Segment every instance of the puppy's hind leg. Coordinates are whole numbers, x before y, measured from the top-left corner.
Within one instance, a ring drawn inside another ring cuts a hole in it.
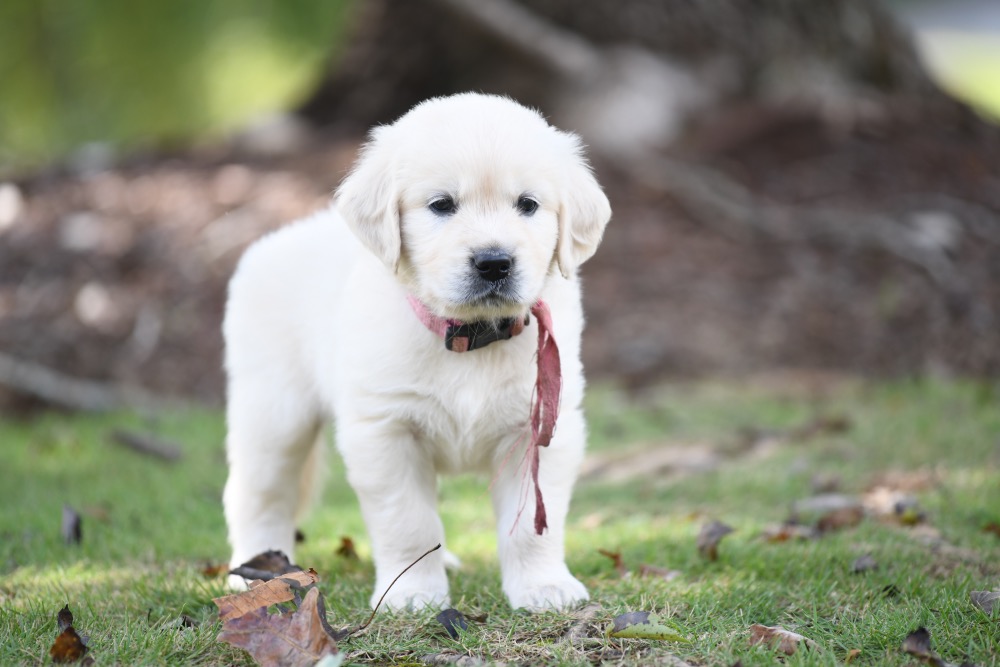
[[[307,475],[306,465],[313,457],[320,425],[318,413],[305,393],[294,391],[287,385],[241,380],[229,382],[227,452],[229,474],[223,497],[230,542],[233,550],[230,566],[235,567],[261,552],[273,549],[281,550],[293,559],[295,519],[302,503],[303,490],[301,483]]]

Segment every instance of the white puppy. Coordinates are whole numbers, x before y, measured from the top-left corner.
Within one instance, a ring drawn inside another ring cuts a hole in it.
[[[263,238],[248,250],[232,279],[224,326],[228,380],[228,480],[223,497],[234,566],[269,548],[292,554],[296,519],[311,486],[323,422],[335,417],[336,439],[370,534],[376,572],[373,604],[395,576],[427,549],[445,539],[437,507],[437,474],[479,470],[490,476],[504,592],[514,608],[561,608],[588,598],[586,590],[564,563],[564,521],[587,436],[580,406],[585,384],[578,352],[583,321],[576,268],[594,253],[611,214],[608,201],[588,168],[577,136],[552,129],[539,114],[502,97],[464,94],[422,102],[392,125],[374,128],[357,164],[340,187],[332,208]],[[540,449],[539,486],[548,515],[547,531],[536,534],[530,497],[530,420],[539,356],[538,316],[520,331],[528,312],[540,299],[549,305],[562,371],[561,409],[550,446]],[[448,584],[441,550],[423,560],[395,584],[385,601],[392,608],[447,604]],[[437,322],[479,332],[478,342],[461,328],[451,349],[431,327]]]

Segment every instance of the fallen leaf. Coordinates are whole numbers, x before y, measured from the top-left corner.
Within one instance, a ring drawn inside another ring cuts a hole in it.
[[[854,506],[835,510],[819,518],[816,524],[816,528],[821,534],[855,526],[860,523],[864,516],[864,510],[859,506]]]
[[[57,626],[59,633],[49,651],[52,661],[56,663],[69,663],[81,660],[89,650],[86,639],[79,635],[73,626],[73,616],[67,604],[57,613]],[[89,657],[87,661],[88,665],[93,662]]]
[[[582,608],[570,613],[570,616],[574,621],[562,637],[561,641],[576,645],[580,644],[589,638],[593,627],[592,623],[603,613],[604,609],[599,603],[592,603],[586,605]]]
[[[873,490],[880,487],[893,491],[911,493],[930,490],[938,486],[941,481],[941,475],[936,471],[926,468],[914,470],[888,470],[874,477],[868,485],[868,489]]]
[[[176,462],[182,458],[182,448],[177,444],[164,440],[153,435],[123,430],[115,430],[109,435],[112,441],[137,453],[169,462]]]
[[[298,591],[317,582],[318,576],[314,569],[289,573],[262,583],[246,591],[213,599],[220,612],[220,619],[224,622],[231,619],[236,619],[257,609],[289,601],[294,599]]]
[[[319,590],[313,587],[306,595],[298,609],[292,613],[268,614],[266,605],[225,621],[218,640],[246,650],[262,667],[311,667],[326,656],[337,653],[337,643],[326,622]]]
[[[986,524],[982,529],[983,532],[992,534],[999,538],[1000,538],[1000,523],[993,521]]]
[[[750,627],[750,635],[749,645],[753,646],[762,644],[790,656],[796,653],[801,646],[818,651],[818,644],[803,636],[785,629],[781,626],[767,626],[755,624]]]
[[[826,517],[834,515],[849,517],[859,514],[863,515],[864,507],[861,499],[852,495],[837,493],[826,493],[798,500],[792,506],[790,523],[817,525]]]
[[[302,571],[301,567],[291,563],[285,553],[279,550],[271,550],[260,554],[230,571],[230,574],[240,576],[248,580],[257,580],[268,581],[279,575]]]
[[[851,566],[851,572],[855,574],[861,573],[877,569],[878,568],[878,564],[871,555],[865,554],[854,560]]]
[[[229,572],[229,565],[225,563],[216,565],[206,564],[201,570],[201,574],[208,578],[218,577]]]
[[[762,532],[762,536],[766,541],[774,543],[780,543],[792,540],[805,540],[814,539],[819,536],[817,530],[812,527],[791,522],[786,522],[780,525],[766,527]]]
[[[360,560],[353,541],[349,536],[342,536],[340,546],[336,549],[335,553],[339,556],[343,557],[349,560]]]
[[[468,625],[463,614],[459,611],[452,608],[444,610],[437,614],[436,619],[445,629],[450,637],[457,640],[459,636],[459,630],[464,631],[468,630]]]
[[[735,531],[733,528],[725,524],[718,521],[712,521],[702,527],[697,539],[697,547],[700,554],[712,562],[718,560],[718,546],[720,541],[727,535]]]
[[[901,648],[905,652],[929,664],[937,666],[942,666],[946,664],[940,658],[931,648],[930,635],[926,628],[921,627],[912,632],[905,638]]]
[[[64,505],[62,509],[62,515],[61,534],[64,542],[69,545],[81,544],[82,538],[82,519],[78,512],[68,505]]]
[[[679,577],[682,573],[678,570],[674,570],[646,564],[641,564],[639,567],[638,573],[640,577],[649,577],[660,578],[667,581],[670,581]]]
[[[992,614],[995,611],[1000,610],[1000,592],[996,591],[971,591],[970,598],[973,604],[988,614]]]
[[[844,661],[846,665],[852,662],[861,655],[861,649],[851,649],[846,655]]]
[[[602,549],[598,549],[598,553],[612,560],[615,569],[622,577],[626,576],[629,572],[627,568],[624,564],[621,552],[612,552]]]
[[[919,506],[915,498],[910,502],[899,502],[894,507],[894,516],[899,523],[905,526],[914,526],[926,521],[926,514]]]
[[[67,604],[57,613],[57,626],[59,631],[62,632],[73,625],[73,616]]]
[[[915,497],[906,493],[886,487],[876,487],[863,497],[863,503],[866,510],[872,514],[887,520],[904,525],[912,526],[923,522],[926,518],[925,513],[921,510]]]
[[[684,636],[683,631],[672,622],[668,620],[661,620],[655,613],[643,611],[625,613],[614,618],[611,626],[607,631],[608,636],[614,638],[627,638],[670,641],[689,643],[691,640]]]
[[[89,649],[84,643],[81,638],[71,625],[61,632],[57,637],[53,645],[50,647],[49,652],[53,662],[58,663],[66,663],[75,662],[83,658]]]

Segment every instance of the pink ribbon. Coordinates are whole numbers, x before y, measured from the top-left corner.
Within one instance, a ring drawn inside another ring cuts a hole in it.
[[[558,349],[554,336],[551,315],[547,305],[544,301],[537,301],[531,309],[538,323],[537,375],[531,413],[532,439],[530,443],[530,470],[535,490],[536,508],[534,526],[536,534],[541,535],[547,527],[546,511],[539,483],[540,447],[549,446],[558,416],[561,390],[561,367]]]
[[[539,300],[530,309],[538,323],[537,374],[530,412],[531,439],[528,453],[531,479],[534,486],[536,508],[534,526],[536,534],[540,535],[547,529],[547,515],[539,482],[540,448],[550,444],[558,416],[562,381],[560,358],[553,330],[551,315],[546,302]],[[416,316],[430,331],[444,339],[449,326],[462,325],[459,321],[441,318],[431,313],[425,305],[414,297],[408,295],[408,300]],[[524,327],[515,327],[513,335],[520,334]],[[457,353],[465,349],[455,349]]]

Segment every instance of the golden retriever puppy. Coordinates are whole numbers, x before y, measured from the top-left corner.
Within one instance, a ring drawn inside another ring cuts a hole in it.
[[[369,532],[376,571],[373,605],[397,573],[445,537],[437,509],[437,475],[475,470],[494,480],[491,489],[504,591],[513,608],[563,608],[588,598],[586,588],[569,572],[564,559],[564,521],[587,437],[581,403],[585,385],[578,351],[583,321],[577,267],[595,252],[611,214],[609,203],[588,167],[578,137],[552,128],[539,114],[503,97],[462,94],[422,102],[391,125],[374,128],[357,164],[339,188],[331,208],[261,239],[246,252],[231,282],[225,320],[229,476],[223,498],[234,567],[262,551],[277,549],[293,554],[295,524],[318,464],[324,423],[334,421],[336,442]],[[443,550],[426,557],[395,584],[385,601],[392,608],[447,605],[449,591]]]

